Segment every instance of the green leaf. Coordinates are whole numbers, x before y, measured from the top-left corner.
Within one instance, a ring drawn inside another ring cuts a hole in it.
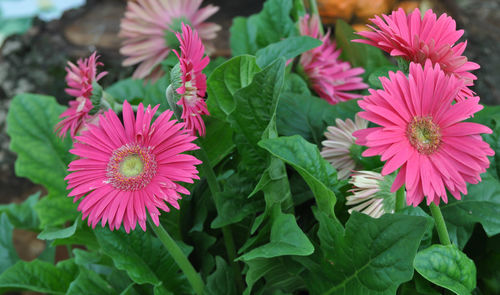
[[[386,214],[376,220],[368,216],[354,211],[346,225],[345,232],[338,226],[338,222],[329,217],[323,212],[316,210],[315,214],[320,224],[318,235],[320,239],[323,256],[318,258],[314,262],[304,259],[304,264],[310,271],[305,278],[306,283],[311,294],[396,294],[397,289],[400,284],[411,279],[413,275],[412,265],[419,243],[430,220],[424,217],[395,214]]]
[[[378,89],[382,89],[383,88],[382,84],[380,80],[381,77],[388,77],[390,71],[395,72],[398,70],[398,67],[393,65],[385,65],[387,66],[383,66],[376,69],[372,72],[371,73],[368,78],[368,81],[370,88]]]
[[[434,245],[416,254],[414,263],[415,269],[424,277],[435,284],[448,289],[460,295],[471,294],[472,290],[476,287],[476,269],[473,261],[453,245],[444,246],[442,245]]]
[[[69,288],[66,293],[66,295],[96,295],[117,294],[111,285],[102,278],[99,275],[92,271],[84,269],[81,269],[80,273],[76,279],[70,284]]]
[[[225,260],[218,256],[216,258],[216,271],[209,276],[208,275],[205,293],[208,295],[214,295],[225,294],[229,295],[233,294],[237,294],[236,287],[232,270],[225,261]]]
[[[62,239],[67,238],[73,235],[75,232],[80,219],[77,219],[70,227],[64,228],[53,228],[49,227],[43,230],[37,237],[38,239],[43,240],[51,240]]]
[[[0,214],[0,262],[1,260],[0,267],[0,274],[19,260],[17,253],[13,245],[13,230],[14,228],[6,214]]]
[[[126,271],[130,278],[135,282],[139,284],[149,283],[159,287],[163,282],[163,286],[168,290],[176,294],[180,294],[184,292],[189,292],[190,285],[182,274],[171,256],[165,251],[163,246],[159,240],[140,230],[135,230],[128,234],[123,231],[109,231],[108,229],[96,228],[95,234],[103,252],[111,258],[118,269]]]
[[[76,275],[76,270],[72,261],[64,261],[55,266],[49,263],[36,260],[30,261],[32,262],[19,261],[0,275],[0,292],[8,290],[30,290],[36,292],[54,294],[65,294],[70,284]]]
[[[253,77],[260,69],[257,65],[255,56],[239,56],[233,58],[216,68],[209,77],[207,81],[207,91],[208,95],[207,104],[209,110],[212,116],[225,121],[226,117],[235,109],[235,103],[233,97],[234,93],[238,90],[249,85],[252,81]]]
[[[269,258],[287,255],[293,255],[304,256],[309,255],[314,252],[314,248],[308,238],[298,226],[295,219],[295,216],[291,214],[282,214],[277,217],[272,226],[271,231],[270,243],[264,245],[254,249],[238,258],[240,260],[247,261],[258,258]]]
[[[29,17],[23,18],[8,19],[4,19],[0,17],[0,45],[2,45],[5,39],[11,35],[16,34],[21,34],[29,30],[32,25],[33,18]]]
[[[68,221],[74,220],[79,214],[77,210],[77,205],[73,202],[72,198],[66,196],[66,192],[60,192],[56,195],[49,195],[45,197],[41,198],[35,206],[35,211],[37,212],[40,222],[40,227],[44,228],[47,227],[55,227],[60,226],[64,224]]]
[[[338,46],[342,51],[340,58],[343,60],[350,62],[353,67],[362,67],[366,70],[363,76],[365,80],[378,68],[383,66],[392,65],[384,55],[381,50],[375,47],[365,44],[353,42],[351,40],[360,38],[360,36],[356,35],[352,27],[342,20],[337,20],[335,27],[335,38]]]
[[[335,105],[331,105],[321,98],[308,95],[302,95],[290,92],[286,92],[281,95],[280,102],[278,106],[277,115],[277,125],[279,134],[285,136],[300,135],[308,141],[312,142],[321,147],[321,142],[324,138],[324,133],[327,127],[332,125],[336,125],[335,121],[337,118],[342,119],[350,118],[354,119],[355,114],[360,111],[357,100],[352,100],[339,103]]]
[[[202,141],[203,148],[205,149],[210,161],[211,166],[214,167],[224,159],[228,155],[234,150],[235,146],[233,142],[233,131],[226,122],[217,119],[211,116],[209,118],[208,116],[204,118],[206,126],[206,130],[207,132],[205,137],[198,138]]]
[[[18,157],[15,164],[16,175],[22,177],[27,177],[33,182],[45,186],[48,190],[50,195],[67,191],[64,179],[68,163],[69,163],[73,156],[68,152],[72,144],[71,140],[68,136],[63,142],[54,132],[54,126],[61,120],[57,117],[66,109],[63,106],[59,105],[53,97],[31,94],[20,94],[13,99],[10,106],[7,118],[7,132],[11,139],[10,148],[17,153]]]
[[[37,214],[34,209],[35,206],[39,200],[40,192],[37,192],[26,199],[23,203],[17,204],[13,203],[6,205],[0,205],[0,214],[6,213],[9,218],[10,222],[17,228],[25,229],[30,230],[34,230],[38,229],[39,225],[39,220]]]
[[[256,55],[257,57],[257,64],[261,67],[265,67],[270,64],[275,60],[282,56],[287,60],[289,60],[307,51],[317,47],[321,45],[323,41],[307,36],[294,36],[269,45],[268,46],[257,51]]]
[[[481,174],[482,180],[479,184],[468,185],[468,194],[464,196],[462,200],[456,200],[450,196],[449,204],[442,204],[440,207],[448,227],[450,238],[459,248],[463,248],[471,236],[474,224],[480,222],[488,236],[492,236],[500,233],[500,219],[497,217],[500,216],[500,181],[488,173]]]
[[[234,19],[233,24],[230,29],[230,46],[233,55],[254,54],[259,49],[288,37],[295,35],[297,30],[293,21],[290,16],[293,3],[288,0],[269,0],[264,3],[263,10],[259,13],[246,18],[238,17]]]
[[[275,156],[287,163],[297,170],[307,183],[312,190],[319,208],[331,217],[335,219],[334,207],[336,199],[333,189],[336,183],[337,177],[335,169],[325,160],[321,156],[316,146],[308,142],[298,135],[288,137],[281,137],[273,139],[260,140],[259,145]]]

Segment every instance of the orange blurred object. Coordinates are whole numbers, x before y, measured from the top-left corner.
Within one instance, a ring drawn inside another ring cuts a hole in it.
[[[353,29],[357,32],[366,31],[371,31],[371,30],[366,24],[362,23],[356,23],[352,25]]]
[[[408,13],[419,7],[420,3],[420,1],[400,1],[402,2],[398,3],[395,9],[396,11],[398,8],[402,8]]]
[[[355,13],[358,18],[364,21],[366,21],[376,15],[379,15],[387,13],[392,10],[396,0],[358,0],[355,9]]]
[[[319,13],[322,19],[322,22],[326,24],[333,23],[339,18],[348,21],[350,21],[353,15],[353,13],[357,3],[357,0],[317,0],[318,7]]]

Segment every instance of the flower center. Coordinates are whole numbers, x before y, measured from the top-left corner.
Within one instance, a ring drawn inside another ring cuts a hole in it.
[[[428,155],[433,153],[437,150],[440,145],[441,141],[441,135],[439,126],[433,122],[431,117],[419,117],[417,116],[411,121],[407,128],[407,136],[411,145],[417,149],[420,153]]]
[[[114,151],[108,163],[106,176],[108,177],[107,182],[111,184],[114,188],[125,191],[135,191],[143,188],[147,186],[155,175],[157,170],[157,165],[154,154],[151,151],[151,147],[142,147],[136,144],[126,144]]]
[[[194,74],[191,74],[191,80],[185,82],[185,89],[184,98],[189,106],[194,107],[196,104],[198,100],[197,89],[196,87],[192,82],[194,78]]]

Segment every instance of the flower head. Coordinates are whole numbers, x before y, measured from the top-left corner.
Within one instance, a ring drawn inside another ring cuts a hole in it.
[[[194,31],[188,26],[182,23],[182,35],[178,33],[176,35],[180,43],[181,54],[179,55],[177,51],[174,51],[179,59],[179,64],[181,72],[182,85],[175,91],[182,96],[177,104],[183,107],[182,118],[186,124],[186,128],[194,135],[195,131],[201,136],[205,136],[205,125],[201,115],[209,115],[206,103],[204,99],[206,92],[206,76],[201,72],[209,64],[209,59],[207,56],[203,57],[204,53],[204,47],[196,31]]]
[[[355,138],[352,134],[357,130],[367,128],[368,124],[368,121],[356,115],[354,123],[350,118],[344,121],[340,119],[336,119],[336,126],[331,126],[327,127],[327,131],[325,134],[326,139],[322,143],[323,147],[321,153],[322,157],[332,164],[333,167],[337,169],[339,179],[346,179],[349,175],[356,167],[356,163],[351,155],[351,148],[355,143]]]
[[[464,82],[464,86],[458,94],[457,101],[474,96],[474,93],[467,86],[473,86],[473,80],[478,79],[469,71],[478,69],[479,65],[469,61],[462,54],[466,47],[467,42],[456,43],[463,34],[463,30],[456,30],[456,22],[450,17],[444,14],[438,18],[432,10],[427,10],[422,18],[419,8],[408,14],[401,8],[390,15],[375,16],[371,21],[379,28],[368,26],[374,30],[357,33],[366,38],[352,41],[364,43],[377,47],[389,53],[393,56],[398,56],[410,61],[424,65],[427,59],[431,60],[433,64],[439,64],[441,69],[447,74],[461,78]]]
[[[352,195],[346,197],[346,205],[356,205],[349,209],[349,213],[356,211],[366,214],[376,219],[386,213],[394,213],[395,205],[395,193],[390,192],[390,187],[395,178],[391,176],[392,175],[383,177],[380,173],[371,171],[357,171],[350,178],[349,183],[353,185],[353,188],[348,191],[352,193]]]
[[[71,153],[80,157],[69,164],[68,190],[72,190],[69,195],[76,201],[83,198],[77,208],[94,228],[100,220],[103,228],[107,222],[111,230],[120,228],[122,222],[127,232],[135,228],[137,223],[146,231],[146,209],[156,225],[159,224],[160,209],[168,213],[169,209],[166,203],[179,210],[180,193],[189,195],[189,191],[177,183],[178,181],[192,183],[194,179],[198,179],[196,165],[202,163],[191,155],[181,153],[199,148],[192,141],[196,138],[188,134],[182,129],[184,124],[171,119],[172,111],[165,111],[152,124],[152,119],[159,106],[145,108],[140,103],[136,117],[127,101],[123,105],[123,124],[113,111],[109,110],[100,116],[99,125],[87,125],[88,129],[78,136]]]
[[[429,59],[423,68],[421,64],[411,63],[408,78],[403,72],[389,73],[389,78],[381,78],[383,90],[370,90],[370,95],[359,101],[360,107],[366,111],[358,113],[360,116],[380,126],[357,131],[353,134],[357,139],[356,143],[369,146],[362,156],[381,155],[381,160],[386,161],[381,175],[387,175],[400,168],[391,190],[395,191],[405,183],[407,192],[407,204],[417,206],[426,196],[428,205],[432,202],[439,205],[440,199],[447,203],[446,189],[457,199],[461,199],[461,193],[467,194],[466,182],[474,184],[481,180],[480,176],[489,166],[488,156],[495,154],[487,143],[482,140],[480,133],[492,133],[490,129],[477,123],[461,122],[482,109],[477,96],[452,104],[457,92],[463,85],[463,80],[445,74],[437,63],[434,67]]]
[[[92,83],[98,81],[108,73],[106,72],[97,73],[97,66],[101,66],[104,64],[97,61],[99,57],[95,51],[90,57],[78,60],[76,65],[68,61],[66,80],[68,87],[66,91],[69,95],[76,96],[75,100],[69,102],[69,108],[60,115],[63,120],[58,123],[54,128],[60,137],[64,138],[68,130],[70,130],[70,134],[73,139],[84,127],[85,123],[96,122],[96,117],[89,114],[89,112],[94,108],[89,98],[91,97],[93,88]]]
[[[67,74],[66,77],[66,81],[68,86],[65,90],[68,94],[77,98],[82,97],[90,99],[92,92],[92,84],[94,81],[98,81],[108,73],[106,72],[97,73],[97,66],[101,66],[104,64],[97,61],[99,57],[95,51],[90,57],[83,59],[78,60],[76,65],[68,61],[68,67],[66,67]]]
[[[202,0],[144,0],[136,2],[128,1],[126,13],[120,24],[121,29],[119,35],[125,39],[121,48],[120,53],[128,57],[123,61],[124,66],[139,64],[133,75],[134,78],[143,78],[156,80],[164,74],[160,63],[168,56],[171,50],[177,48],[179,44],[175,34],[181,30],[181,23],[185,23],[190,24],[193,28],[199,32],[200,36],[203,41],[215,39],[217,31],[221,30],[219,25],[204,21],[218,11],[218,7],[210,5],[200,9]]]
[[[335,104],[339,102],[361,97],[361,95],[353,93],[347,92],[349,91],[365,89],[369,86],[362,82],[360,75],[365,72],[363,68],[351,68],[350,63],[339,60],[341,50],[336,48],[336,44],[329,39],[329,32],[324,36],[320,36],[318,17],[315,15],[311,18],[307,15],[300,20],[300,28],[301,34],[322,40],[322,45],[306,52],[301,55],[300,59],[300,63],[307,77],[312,88],[319,96],[327,101],[331,104]]]

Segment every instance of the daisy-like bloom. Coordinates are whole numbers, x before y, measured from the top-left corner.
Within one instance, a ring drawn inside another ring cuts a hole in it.
[[[88,58],[78,60],[76,65],[68,61],[66,80],[68,87],[65,91],[70,95],[76,97],[76,99],[69,102],[69,108],[60,115],[63,120],[58,123],[55,127],[58,136],[64,138],[69,129],[71,137],[74,138],[78,132],[80,132],[84,126],[85,122],[95,122],[95,116],[91,116],[89,113],[93,106],[90,100],[92,93],[92,84],[94,81],[98,81],[108,73],[106,72],[97,73],[97,66],[103,66],[103,63],[97,61],[99,57],[95,52]]]
[[[205,125],[201,115],[209,115],[206,103],[204,98],[206,94],[207,85],[206,84],[206,75],[201,72],[208,65],[209,61],[208,56],[203,57],[204,53],[204,47],[196,31],[193,31],[188,25],[182,24],[182,34],[176,33],[180,43],[181,54],[174,50],[174,52],[179,59],[179,64],[181,72],[182,85],[175,91],[182,96],[176,104],[181,105],[183,109],[181,118],[186,122],[186,128],[194,135],[196,131],[200,136],[205,136]]]
[[[348,212],[357,211],[368,215],[374,218],[378,218],[386,213],[394,213],[396,196],[395,193],[390,192],[391,185],[394,180],[394,176],[391,175],[383,177],[380,173],[371,171],[357,171],[350,178],[349,183],[353,185],[353,188],[348,191],[352,193],[352,195],[346,197],[346,205],[356,205],[349,209]]]
[[[335,104],[339,102],[361,97],[361,95],[347,92],[349,91],[367,89],[368,85],[362,82],[360,75],[365,72],[363,68],[351,68],[350,62],[341,61],[339,58],[342,50],[336,48],[335,42],[331,41],[329,32],[321,36],[319,30],[319,23],[317,15],[310,17],[307,15],[300,20],[300,29],[301,35],[308,36],[319,39],[324,43],[320,46],[302,54],[300,58],[300,64],[309,81],[310,86],[319,96],[327,101],[331,104]]]
[[[92,92],[92,84],[94,81],[98,81],[108,73],[106,72],[102,72],[97,75],[97,66],[103,66],[103,63],[97,61],[99,57],[95,52],[88,58],[78,60],[76,65],[68,61],[68,67],[66,67],[67,74],[65,78],[68,86],[65,90],[68,94],[77,98],[80,97],[84,97],[90,99]]]
[[[340,119],[336,119],[336,126],[331,126],[327,127],[327,132],[323,133],[327,139],[321,142],[323,147],[321,153],[322,157],[332,164],[333,167],[337,169],[339,179],[346,179],[349,175],[356,167],[356,163],[351,155],[351,148],[355,143],[355,138],[353,134],[356,130],[365,129],[368,125],[368,121],[356,115],[354,123],[350,118],[344,121]]]
[[[218,7],[210,5],[200,9],[202,0],[143,0],[139,1],[128,1],[125,17],[121,20],[119,36],[125,38],[119,53],[127,56],[122,65],[127,66],[139,64],[133,75],[134,78],[145,78],[154,81],[161,77],[164,73],[160,64],[169,54],[171,50],[178,47],[178,41],[174,33],[181,31],[181,23],[185,23],[190,25],[198,32],[203,41],[214,39],[221,27],[214,23],[204,21],[218,11]]]
[[[365,110],[360,116],[380,126],[357,131],[353,134],[357,139],[356,143],[368,146],[363,156],[381,155],[381,160],[386,162],[382,170],[382,175],[386,175],[400,169],[390,190],[394,192],[405,183],[407,192],[407,204],[417,206],[426,196],[428,205],[432,202],[438,205],[441,198],[446,204],[447,200],[446,188],[457,199],[461,199],[461,193],[467,194],[466,182],[476,184],[481,180],[480,176],[489,166],[488,156],[494,155],[494,151],[482,139],[480,134],[493,132],[488,128],[480,124],[468,122],[461,122],[483,108],[479,103],[479,97],[474,97],[452,104],[456,94],[463,85],[463,80],[445,74],[437,63],[434,67],[429,59],[424,66],[411,62],[407,78],[403,72],[389,73],[389,78],[381,78],[383,90],[370,90],[370,95],[359,102],[360,107]]]
[[[456,30],[456,22],[450,17],[444,14],[438,18],[432,10],[427,10],[423,17],[418,8],[408,14],[401,8],[390,15],[375,16],[371,21],[378,27],[368,26],[374,31],[359,32],[358,34],[366,38],[352,41],[368,44],[379,48],[389,53],[393,56],[397,56],[416,63],[424,65],[427,59],[431,60],[433,64],[439,64],[441,69],[446,73],[463,79],[464,85],[455,100],[460,101],[468,97],[472,97],[475,93],[466,86],[472,86],[477,77],[469,71],[479,69],[479,64],[468,61],[466,57],[462,55],[468,42],[456,43],[463,34],[464,30]]]
[[[78,207],[83,214],[83,219],[88,218],[88,224],[95,227],[100,220],[103,228],[107,222],[111,230],[119,229],[122,223],[127,232],[136,228],[137,221],[144,232],[146,228],[146,208],[154,223],[159,226],[159,209],[168,212],[169,208],[166,203],[179,210],[178,201],[181,197],[180,193],[189,194],[188,190],[176,182],[192,183],[194,179],[199,179],[196,167],[201,162],[193,156],[181,153],[199,148],[192,141],[197,139],[183,131],[183,124],[171,119],[173,112],[166,110],[152,124],[152,119],[158,108],[145,107],[140,103],[136,117],[129,103],[125,101],[123,105],[123,124],[113,111],[109,110],[99,117],[99,125],[87,125],[88,129],[78,136],[73,149],[69,151],[80,158],[68,164],[70,173],[67,177],[69,194],[76,201],[83,198]]]

